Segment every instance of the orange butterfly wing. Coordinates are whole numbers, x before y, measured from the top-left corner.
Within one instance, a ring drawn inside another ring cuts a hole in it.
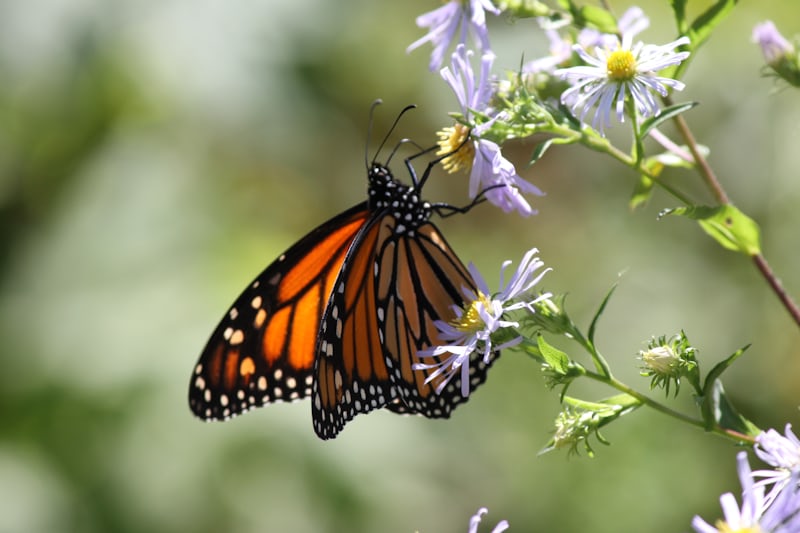
[[[370,214],[365,202],[336,216],[310,232],[265,269],[237,299],[211,336],[197,363],[190,383],[189,404],[194,414],[203,419],[227,419],[251,408],[275,401],[291,401],[308,396],[312,387],[317,338],[321,318],[348,250]]]
[[[433,223],[428,222],[418,228],[413,236],[406,235],[387,242],[378,260],[381,269],[393,267],[394,276],[379,278],[377,289],[379,312],[386,317],[381,326],[387,364],[393,369],[392,378],[401,401],[388,406],[390,410],[400,413],[415,413],[431,418],[447,418],[455,407],[469,398],[461,395],[461,378],[458,372],[438,394],[435,390],[442,380],[441,375],[425,384],[433,369],[415,370],[411,366],[419,361],[418,351],[447,343],[439,338],[439,331],[434,322],[438,320],[449,322],[456,317],[453,307],[463,308],[465,301],[464,289],[477,293],[475,283],[468,271]],[[487,369],[500,353],[495,353],[487,366],[479,355],[470,364],[470,391],[485,382]],[[426,358],[425,363],[438,363],[442,358]]]
[[[464,287],[476,291],[472,277],[435,226],[428,221],[411,233],[395,233],[399,223],[395,216],[387,213],[368,223],[356,238],[344,262],[342,273],[337,279],[322,321],[317,348],[317,367],[312,392],[312,417],[316,434],[323,439],[334,438],[347,422],[358,414],[385,407],[394,412],[420,414],[432,418],[447,418],[455,407],[468,399],[461,395],[461,379],[456,375],[438,395],[435,390],[441,378],[425,383],[432,370],[413,370],[412,365],[419,361],[417,351],[442,344],[434,321],[455,319],[453,306],[464,307]],[[485,381],[488,365],[476,360],[471,367],[470,386],[474,388]]]
[[[376,252],[382,241],[384,220],[392,218],[384,215],[370,221],[356,238],[344,262],[343,269],[336,281],[321,326],[317,348],[317,365],[312,393],[312,415],[315,432],[322,439],[334,438],[347,422],[355,416],[384,406],[398,395],[392,386],[383,351],[376,304]]]

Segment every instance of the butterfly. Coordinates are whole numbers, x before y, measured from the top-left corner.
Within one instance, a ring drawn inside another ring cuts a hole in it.
[[[397,181],[388,167],[397,146],[384,164],[367,160],[368,199],[321,224],[280,255],[240,294],[212,334],[195,367],[190,381],[189,404],[195,415],[206,420],[226,420],[249,409],[270,403],[311,397],[313,428],[321,439],[333,439],[354,416],[380,408],[432,418],[447,418],[455,407],[468,399],[461,394],[460,375],[435,392],[443,377],[428,378],[433,370],[413,368],[420,350],[442,344],[435,320],[451,321],[456,318],[455,309],[465,306],[465,293],[478,294],[474,280],[431,219],[433,213],[443,217],[466,211],[482,200],[461,208],[423,201],[419,194],[438,158],[430,162],[418,180],[411,160],[434,149],[424,150],[404,160],[413,182],[410,186]],[[471,364],[469,381],[472,389],[485,382],[488,365],[481,359]],[[404,112],[415,106],[409,106],[400,113],[378,150],[378,155]]]

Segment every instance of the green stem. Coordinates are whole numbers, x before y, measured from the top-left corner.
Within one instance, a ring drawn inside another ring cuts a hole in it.
[[[739,443],[746,442],[751,445],[755,444],[755,439],[751,436],[742,434],[735,431],[717,426],[711,428],[707,428],[705,423],[700,419],[696,419],[672,409],[645,395],[631,388],[610,375],[606,376],[586,370],[585,375],[593,380],[598,381],[616,389],[634,398],[643,404],[648,406],[661,413],[689,424],[705,431],[709,431],[716,434]]]
[[[643,141],[640,134],[641,130],[635,106],[632,100],[627,100],[626,104],[627,112],[632,122],[632,130],[634,142],[632,148],[633,159],[635,162],[635,168],[641,170],[642,166],[642,162],[644,155],[644,150]]]
[[[671,186],[649,171],[641,167],[634,158],[609,143],[605,138],[585,132],[578,133],[571,129],[556,125],[551,126],[551,132],[562,138],[567,139],[566,144],[578,142],[590,149],[597,152],[609,155],[626,166],[630,167],[651,180],[668,193],[687,206],[696,204],[690,198]]]
[[[610,366],[603,356],[601,355],[592,342],[585,338],[578,328],[573,325],[571,333],[575,341],[579,343],[582,347],[588,351],[600,375],[606,376],[610,379],[613,379],[611,373]]]

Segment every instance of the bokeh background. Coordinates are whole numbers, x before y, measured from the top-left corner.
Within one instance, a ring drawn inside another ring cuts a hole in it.
[[[738,488],[732,444],[644,409],[609,427],[594,459],[537,453],[549,439],[559,406],[533,362],[509,351],[494,368],[488,383],[447,422],[376,413],[356,418],[335,441],[320,442],[313,433],[308,402],[271,406],[223,424],[205,424],[191,417],[186,400],[190,373],[208,336],[235,296],[262,268],[311,227],[364,198],[366,127],[370,102],[381,97],[370,151],[404,104],[417,103],[420,109],[405,116],[397,133],[429,146],[456,106],[448,87],[427,69],[430,47],[406,55],[404,47],[423,34],[413,19],[439,2],[144,0],[4,0],[0,10],[0,532],[171,532],[466,531],[469,517],[481,506],[489,507],[488,523],[508,518],[514,531],[687,531],[692,516],[719,517],[718,494]],[[742,411],[764,428],[798,421],[800,335],[748,260],[716,246],[686,219],[655,220],[659,210],[675,204],[659,193],[646,209],[631,213],[626,206],[635,178],[627,169],[576,146],[551,150],[536,167],[524,170],[533,142],[508,145],[507,154],[547,196],[533,201],[540,214],[525,220],[486,205],[439,223],[456,250],[495,280],[500,263],[536,245],[552,270],[545,288],[569,294],[570,310],[585,324],[612,283],[620,285],[602,320],[598,341],[620,378],[648,390],[634,359],[649,337],[686,329],[706,369],[748,342],[754,345],[723,382]],[[686,116],[735,202],[760,223],[765,253],[791,293],[800,298],[799,94],[761,76],[762,55],[749,38],[754,23],[772,17],[787,36],[800,31],[800,4],[777,1],[740,4],[698,56],[677,99],[702,102]],[[547,42],[532,22],[491,18],[497,72],[547,52]],[[465,178],[436,174],[425,191],[428,198],[466,204]],[[666,1],[641,3],[654,22],[643,38],[660,43],[674,38]],[[689,173],[675,171],[668,178],[710,201]],[[596,399],[613,393],[599,387],[578,387],[571,392]],[[693,399],[683,393],[674,405],[691,412]],[[689,2],[696,13],[712,2]],[[626,143],[622,127],[611,133]],[[613,3],[620,14],[629,4]]]

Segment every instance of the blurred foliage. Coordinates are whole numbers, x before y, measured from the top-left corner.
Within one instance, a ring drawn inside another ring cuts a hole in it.
[[[448,422],[379,414],[358,417],[336,441],[322,443],[313,434],[308,403],[268,407],[225,424],[203,424],[191,417],[186,400],[189,372],[213,327],[234,296],[257,272],[310,227],[364,198],[364,149],[371,154],[401,106],[416,102],[421,108],[403,118],[398,135],[429,145],[456,103],[438,76],[427,72],[427,50],[405,55],[405,47],[420,35],[413,17],[432,8],[431,2],[246,2],[13,0],[0,4],[0,336],[3,340],[0,389],[0,531],[164,531],[466,531],[469,516],[483,505],[491,509],[485,523],[507,518],[513,531],[687,531],[692,514],[717,515],[719,493],[737,487],[733,448],[727,443],[642,410],[607,431],[612,447],[599,447],[595,460],[536,455],[548,440],[558,406],[532,362],[511,353],[503,356],[485,387]],[[484,206],[440,224],[465,261],[475,261],[491,281],[501,261],[536,245],[554,271],[545,282],[553,292],[569,291],[572,312],[587,319],[620,271],[626,271],[599,328],[598,342],[643,390],[634,356],[650,337],[686,329],[707,367],[748,342],[754,345],[727,377],[726,388],[744,414],[765,428],[796,422],[800,337],[750,264],[716,246],[684,220],[655,220],[659,210],[673,205],[657,194],[648,207],[632,214],[625,207],[636,179],[593,154],[574,149],[554,150],[524,174],[548,194],[535,202],[540,215],[523,221]],[[796,163],[798,97],[759,76],[760,51],[749,42],[751,26],[762,19],[798,20],[798,6],[775,1],[737,7],[689,70],[685,98],[703,103],[686,115],[735,201],[762,226],[766,254],[792,294],[800,295]],[[526,58],[543,53],[547,41],[525,21],[492,20],[498,57],[516,57],[524,30]],[[464,203],[466,186],[458,177],[435,175],[425,192],[432,199]],[[668,20],[666,4],[653,1],[643,5],[653,21]],[[370,140],[365,137],[369,105],[383,97]],[[509,157],[521,164],[529,158],[532,145],[508,146]],[[658,25],[646,37],[671,36],[671,29]],[[517,59],[498,67],[516,69]]]

